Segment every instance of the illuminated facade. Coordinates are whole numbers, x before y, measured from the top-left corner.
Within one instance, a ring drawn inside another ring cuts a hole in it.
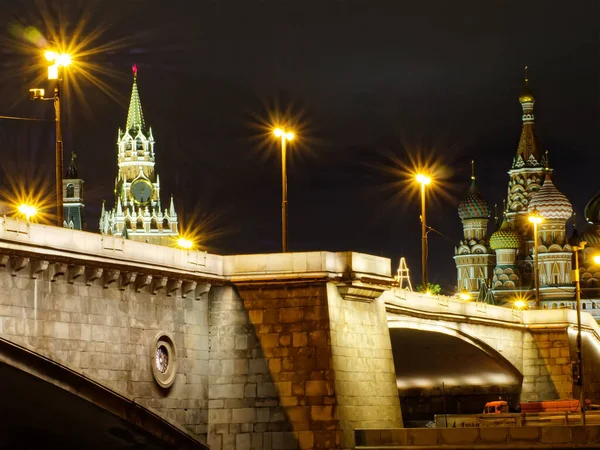
[[[554,185],[547,155],[542,153],[535,131],[534,110],[535,97],[529,87],[526,75],[524,88],[518,99],[523,109],[522,121],[522,131],[509,174],[508,191],[500,227],[488,236],[489,206],[475,186],[474,178],[465,200],[460,203],[458,212],[463,224],[464,236],[456,248],[454,257],[457,269],[457,288],[481,299],[499,304],[511,303],[517,298],[525,298],[532,302],[535,297],[533,225],[529,221],[529,215],[534,213],[542,217],[543,221],[538,227],[538,262],[541,305],[545,308],[572,307],[575,299],[575,289],[572,278],[573,260],[573,241],[567,238],[566,225],[573,215],[572,204]],[[600,274],[584,265],[590,284],[597,287]],[[596,214],[596,231],[600,231],[600,200],[596,200],[598,206],[591,215]],[[594,301],[590,298],[583,300],[587,308]],[[600,247],[600,232],[596,241]],[[588,255],[586,262],[592,261]]]
[[[176,213],[172,196],[168,208],[162,208],[160,194],[160,180],[155,168],[155,143],[151,127],[147,127],[144,118],[137,83],[137,70],[134,66],[134,79],[125,129],[118,131],[117,150],[118,173],[115,183],[115,208],[107,211],[103,204],[100,222],[101,234],[119,236],[138,241],[162,245],[172,245],[178,234],[178,217]]]

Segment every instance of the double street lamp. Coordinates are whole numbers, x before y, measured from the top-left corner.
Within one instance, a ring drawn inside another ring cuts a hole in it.
[[[282,175],[282,252],[288,252],[287,237],[288,208],[287,191],[287,167],[286,160],[287,156],[286,154],[287,150],[286,145],[287,142],[293,140],[295,136],[293,132],[280,128],[276,128],[273,132],[275,136],[281,141],[281,153]]]
[[[429,289],[427,271],[428,243],[426,219],[426,191],[425,189],[427,185],[431,184],[432,178],[421,173],[418,173],[415,178],[420,185],[421,201],[421,233],[422,255],[422,286],[426,293]]]
[[[61,102],[60,102],[62,90],[63,68],[68,66],[71,62],[71,57],[67,54],[62,54],[52,51],[46,51],[44,55],[49,64],[48,69],[48,80],[56,80],[52,97],[45,97],[45,90],[37,88],[30,90],[30,100],[51,100],[54,102],[55,114],[55,154],[56,202],[56,218],[57,226],[63,227],[63,216],[63,147],[61,121]]]

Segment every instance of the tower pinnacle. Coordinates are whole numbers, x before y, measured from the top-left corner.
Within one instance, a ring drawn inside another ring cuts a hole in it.
[[[127,131],[134,130],[136,135],[140,131],[145,131],[145,123],[139,94],[137,84],[137,74],[138,72],[137,65],[132,66],[133,76],[133,83],[129,108],[127,117],[126,128]]]

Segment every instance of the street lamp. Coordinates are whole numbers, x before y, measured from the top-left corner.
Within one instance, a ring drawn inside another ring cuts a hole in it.
[[[30,89],[30,100],[53,100],[55,109],[55,122],[56,126],[55,137],[55,146],[56,160],[55,165],[56,175],[56,208],[57,226],[63,227],[63,146],[61,124],[61,107],[60,100],[62,88],[63,68],[68,66],[72,61],[71,57],[67,54],[47,50],[44,55],[46,60],[51,63],[48,67],[48,80],[56,80],[52,97],[44,97],[45,92],[44,89]]]
[[[416,176],[416,181],[420,184],[421,198],[421,230],[422,252],[422,285],[424,290],[428,291],[427,265],[428,242],[426,224],[426,199],[425,187],[431,183],[432,179],[424,174],[418,173]]]
[[[35,206],[27,204],[22,204],[17,207],[20,214],[22,214],[26,219],[28,221],[37,214],[37,209]]]
[[[281,140],[281,150],[282,172],[282,252],[287,252],[288,248],[287,243],[287,224],[288,218],[287,181],[286,151],[286,143],[294,139],[295,135],[291,131],[279,128],[276,128],[273,132],[275,136]]]
[[[572,247],[575,254],[575,268],[576,298],[577,322],[577,346],[578,368],[578,380],[580,397],[580,406],[582,414],[583,425],[586,426],[585,406],[583,376],[583,360],[582,347],[581,324],[581,292],[579,268],[579,251],[583,249],[587,243],[586,241],[581,241],[578,246],[574,246]],[[598,255],[594,257],[595,263]]]
[[[534,229],[534,271],[535,293],[535,300],[536,308],[539,309],[541,304],[540,300],[539,283],[538,251],[538,225],[544,221],[543,217],[539,215],[535,209],[534,209],[529,216],[529,221],[533,223]]]

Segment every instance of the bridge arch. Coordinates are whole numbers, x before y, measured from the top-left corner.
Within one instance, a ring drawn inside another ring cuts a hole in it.
[[[207,448],[184,431],[132,400],[59,363],[0,337],[0,381],[2,410],[11,414],[5,414],[0,429],[4,443],[31,448],[102,448],[127,449],[139,446],[150,449],[183,449],[206,450]]]
[[[480,327],[466,324],[428,320],[422,318],[396,316],[388,321],[388,325],[392,342],[392,348],[396,362],[396,370],[399,390],[407,386],[402,381],[403,364],[398,359],[400,352],[403,359],[411,359],[414,367],[418,364],[417,359],[422,358],[426,361],[435,357],[448,358],[448,362],[440,361],[435,361],[435,365],[441,373],[439,377],[440,385],[444,377],[450,380],[450,385],[464,387],[464,385],[505,387],[512,391],[518,390],[522,383],[523,375],[519,367],[522,363],[521,355],[512,354],[512,361],[506,357],[504,349],[499,351],[498,342],[488,342],[494,338],[483,339]],[[456,368],[451,365],[457,362],[451,360],[459,355],[467,359],[464,364],[470,364],[472,373],[477,371],[475,360],[479,360],[482,366],[478,373],[468,374],[466,368],[461,372],[462,367]],[[448,349],[448,354],[438,355],[439,349],[430,348],[441,344]],[[405,344],[417,349],[412,356],[407,354]],[[447,337],[447,339],[428,337],[428,333]],[[407,329],[414,333],[400,332]],[[412,377],[419,379],[413,372]],[[426,382],[422,387],[428,387]],[[464,343],[462,347],[458,342]]]

